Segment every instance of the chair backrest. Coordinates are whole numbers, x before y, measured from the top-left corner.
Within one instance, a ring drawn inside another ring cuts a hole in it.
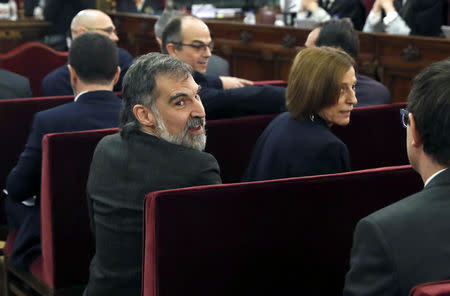
[[[42,96],[41,83],[44,77],[53,70],[65,64],[67,61],[68,52],[57,51],[46,45],[38,42],[28,42],[5,54],[0,54],[0,68],[8,70],[24,76],[29,79],[32,92],[34,96]]]
[[[388,166],[408,164],[405,141],[406,133],[400,122],[399,109],[405,107],[407,103],[397,103],[395,104],[356,108],[352,112],[350,124],[343,127],[334,125],[332,131],[346,144],[349,149],[352,169],[357,170]],[[212,120],[207,122],[207,132],[208,136],[206,150],[215,156],[221,169],[222,181],[226,183],[239,182],[249,162],[253,148],[257,140],[266,127],[277,115],[269,115],[253,116],[219,120]]]
[[[349,150],[352,170],[357,170],[388,166],[400,165],[404,165],[409,163],[406,150],[406,129],[404,129],[400,121],[400,114],[399,110],[406,107],[406,103],[397,103],[395,104],[356,108],[352,113],[350,123],[346,126],[340,126],[334,125],[332,128],[333,132],[346,144]]]
[[[48,285],[54,289],[73,286],[87,283],[89,263],[93,255],[94,247],[91,231],[86,199],[86,186],[91,160],[97,144],[104,136],[118,132],[117,128],[110,129],[50,134],[43,137],[43,152],[41,190],[41,218],[42,266],[36,275]]]
[[[424,283],[413,287],[410,292],[410,296],[450,296],[450,280],[445,281],[434,282]]]
[[[66,103],[73,101],[73,96],[63,96],[61,97],[47,97],[20,99],[0,100],[0,133],[5,144],[0,145],[0,189],[5,188],[5,183],[7,175],[16,163],[20,154],[24,149],[30,130],[34,114],[40,111],[44,110]]]
[[[373,4],[374,4],[375,0],[363,0],[364,2],[365,9],[366,15],[367,16],[372,8]]]
[[[217,159],[221,171],[222,181],[225,183],[239,182],[247,166],[254,146],[258,138],[267,126],[276,116],[276,114],[271,115],[262,115],[228,119],[207,121],[206,130],[207,128],[207,143],[205,151],[210,153]]]
[[[234,295],[237,290],[239,295],[338,295],[342,293],[345,275],[348,269],[353,230],[358,220],[372,212],[420,190],[423,185],[419,175],[408,166],[382,168],[356,172],[248,183],[204,186],[155,192],[147,195],[144,204],[144,235],[143,296],[182,295]]]

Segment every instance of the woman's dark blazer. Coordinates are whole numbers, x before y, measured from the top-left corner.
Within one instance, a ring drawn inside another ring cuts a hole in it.
[[[349,154],[346,145],[332,133],[324,120],[316,115],[313,120],[307,120],[299,121],[293,118],[289,112],[285,112],[276,117],[268,126],[258,140],[253,151],[250,163],[244,176],[243,181],[253,181],[273,179],[334,173],[349,171],[350,167]]]

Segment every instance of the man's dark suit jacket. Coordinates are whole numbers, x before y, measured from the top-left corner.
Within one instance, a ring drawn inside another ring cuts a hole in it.
[[[40,252],[40,231],[39,200],[41,177],[42,147],[41,143],[44,135],[50,133],[75,131],[96,129],[118,127],[119,115],[121,107],[121,100],[112,91],[92,91],[79,96],[77,101],[36,113],[34,117],[30,134],[24,150],[20,155],[18,163],[8,175],[6,186],[8,193],[6,208],[8,223],[11,227],[19,230],[13,248],[13,263],[23,269],[27,269],[32,261],[36,252]],[[37,196],[37,205],[33,207],[25,207],[21,202],[33,196]],[[30,223],[31,220],[38,223]],[[33,255],[28,253],[32,251]]]
[[[194,70],[193,77],[195,82],[201,86],[199,93],[203,104],[205,108],[206,116],[208,120],[239,117],[253,115],[279,113],[285,111],[285,96],[286,88],[267,85],[253,86],[247,86],[240,88],[230,89],[224,90],[220,78],[214,75],[205,75]]]
[[[315,116],[314,121],[309,120],[299,121],[293,118],[289,112],[285,112],[274,119],[268,126],[258,140],[253,151],[249,165],[244,176],[243,181],[253,181],[324,174],[344,172],[350,170],[349,154],[346,145],[332,133],[324,120],[318,116]]]
[[[374,105],[388,104],[392,103],[391,95],[389,90],[384,85],[373,79],[363,75],[356,74],[357,81],[355,94],[358,102],[355,106],[356,107],[375,106]]]
[[[152,135],[141,132],[137,132],[124,139],[118,134],[105,137],[98,144],[91,165],[87,187],[88,201],[96,247],[96,253],[91,263],[89,282],[84,295],[95,296],[120,296],[124,295],[141,296],[142,241],[143,201],[146,194],[154,191],[186,187],[221,183],[218,163],[212,155],[193,149],[167,142]]]
[[[68,69],[67,63],[51,72],[45,76],[42,82],[42,91],[44,96],[54,96],[69,95],[73,95],[73,91],[70,80],[70,73]],[[119,47],[119,64],[121,71],[119,80],[114,87],[114,91],[119,92],[122,90],[122,79],[126,72],[133,62],[133,58],[130,53],[123,49]]]
[[[447,1],[441,0],[429,0],[425,1],[421,0],[407,0],[403,6],[402,0],[395,0],[394,5],[400,15],[411,29],[410,34],[414,35],[433,36],[437,36],[442,35],[441,26],[446,24],[448,5]]]
[[[327,4],[326,5],[327,1],[323,0],[318,1],[319,6],[325,9],[329,13],[332,18],[350,18],[356,30],[362,30],[365,22],[365,8],[361,0],[335,0],[329,8]]]
[[[369,296],[373,295],[398,296],[407,296],[413,286],[422,283],[450,279],[450,172],[450,168],[440,173],[427,184],[422,191],[378,211],[359,221],[355,230],[350,262],[350,270],[346,277],[344,296],[353,296],[360,295]]]
[[[0,69],[0,99],[24,98],[28,97],[32,97],[32,94],[29,81],[27,78],[12,72],[6,70]]]

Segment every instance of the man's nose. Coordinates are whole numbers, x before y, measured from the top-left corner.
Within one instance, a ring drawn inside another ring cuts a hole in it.
[[[115,42],[118,42],[119,40],[118,35],[117,37],[117,33],[114,32],[110,34],[110,39]]]
[[[203,55],[207,57],[210,57],[212,54],[212,52],[209,46],[207,46],[206,46],[204,51],[203,49]]]
[[[192,117],[198,117],[202,118],[206,116],[205,110],[203,105],[201,99],[196,99],[194,104],[193,107],[191,114]]]

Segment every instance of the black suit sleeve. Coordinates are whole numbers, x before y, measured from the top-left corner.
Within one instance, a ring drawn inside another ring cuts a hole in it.
[[[202,185],[221,184],[222,182],[220,175],[220,170],[217,161],[211,154],[205,153],[205,157],[204,166],[200,168],[198,175],[197,181],[197,185]]]
[[[396,269],[391,256],[391,252],[389,244],[385,239],[381,229],[374,223],[367,218],[365,218],[358,223],[355,230],[350,261],[350,269],[346,276],[344,291],[344,296],[360,295],[359,296],[399,295],[400,288],[398,284]]]

